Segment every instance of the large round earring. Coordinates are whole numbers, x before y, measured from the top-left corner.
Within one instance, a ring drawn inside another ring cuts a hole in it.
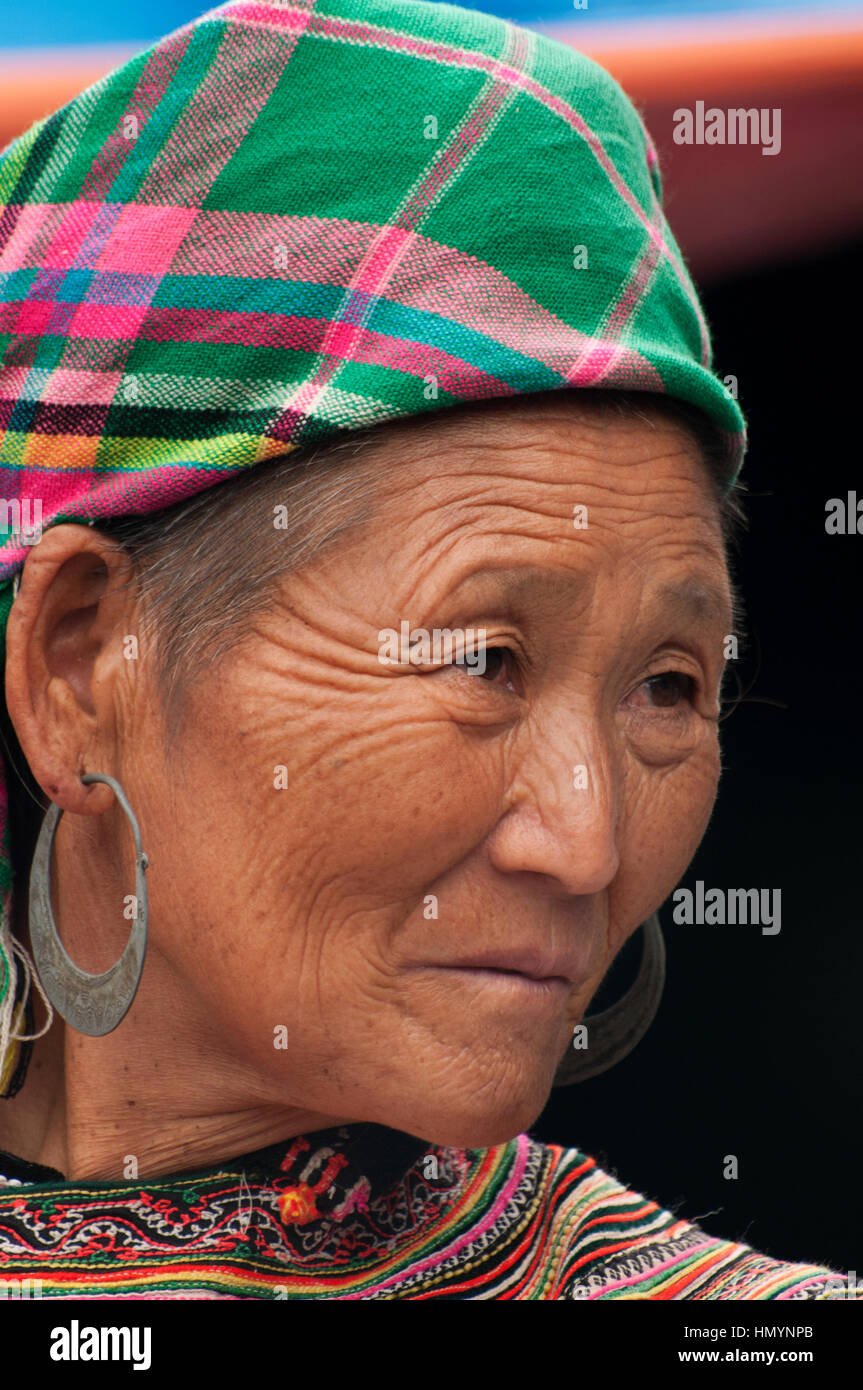
[[[40,830],[30,874],[29,919],[32,951],[38,974],[47,997],[63,1018],[76,1030],[90,1036],[103,1036],[113,1031],[126,1015],[135,997],[143,970],[148,934],[148,906],[145,874],[149,861],[142,848],[139,826],[120,784],[109,775],[90,773],[81,776],[82,783],[103,783],[110,786],[130,823],[134,840],[136,861],[134,922],[128,942],[119,960],[103,974],[93,975],[79,968],[69,957],[59,937],[50,898],[50,870],[53,842],[62,809],[55,803],[49,808]]]
[[[658,915],[655,913],[642,924],[644,935],[642,958],[637,978],[624,996],[610,1007],[595,1015],[586,1015],[582,1021],[587,1029],[587,1048],[580,1050],[569,1047],[555,1074],[553,1086],[566,1086],[592,1078],[608,1070],[628,1055],[641,1040],[653,1021],[659,1008],[665,980],[665,946]]]

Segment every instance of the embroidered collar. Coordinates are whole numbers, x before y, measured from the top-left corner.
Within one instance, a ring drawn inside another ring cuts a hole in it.
[[[287,1177],[291,1186],[279,1185],[279,1208],[284,1223],[301,1225],[327,1217],[340,1219],[354,1210],[366,1210],[369,1203],[395,1187],[430,1145],[405,1133],[372,1123],[359,1122],[310,1132],[193,1172],[179,1172],[176,1177],[191,1180],[229,1170],[241,1170],[247,1179],[256,1175]],[[0,1185],[66,1184],[68,1180],[56,1169],[16,1157],[0,1149]]]

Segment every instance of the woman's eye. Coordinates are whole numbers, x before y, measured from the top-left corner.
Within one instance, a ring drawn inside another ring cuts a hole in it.
[[[454,667],[494,684],[501,684],[501,678],[509,678],[513,654],[508,647],[493,647],[481,648],[474,652],[466,654],[450,663]]]
[[[654,708],[676,708],[684,701],[693,702],[697,688],[694,678],[686,673],[678,671],[668,671],[649,678],[640,685],[634,695],[647,690],[649,705]]]

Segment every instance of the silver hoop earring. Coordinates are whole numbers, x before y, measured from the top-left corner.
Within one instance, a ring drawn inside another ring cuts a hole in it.
[[[59,937],[50,898],[50,876],[51,854],[56,828],[63,810],[55,803],[49,808],[40,830],[30,873],[29,921],[33,956],[42,985],[50,1002],[67,1022],[78,1031],[90,1036],[103,1036],[115,1030],[132,1005],[143,970],[148,934],[148,906],[145,874],[149,861],[142,848],[138,823],[119,783],[109,775],[90,773],[81,776],[82,783],[104,783],[111,787],[130,823],[134,840],[136,862],[134,923],[126,948],[118,961],[103,974],[93,975],[79,968],[69,957]]]
[[[665,946],[658,915],[655,913],[642,924],[644,935],[643,950],[638,976],[626,994],[614,1004],[598,1014],[585,1016],[582,1021],[587,1027],[588,1048],[582,1050],[569,1049],[557,1068],[553,1086],[566,1086],[590,1079],[608,1070],[626,1057],[642,1039],[657,1014],[665,982]]]

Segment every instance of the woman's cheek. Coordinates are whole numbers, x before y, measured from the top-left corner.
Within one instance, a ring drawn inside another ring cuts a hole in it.
[[[607,947],[601,963],[584,986],[570,996],[566,1010],[567,1030],[582,1021],[595,994],[617,955],[641,924],[664,903],[689,866],[708,825],[715,800],[720,772],[718,739],[703,744],[688,762],[669,772],[640,779],[632,804],[627,807],[627,824],[620,873],[610,892]]]
[[[628,812],[634,858],[641,867],[642,901],[639,917],[641,921],[664,902],[687,869],[706,831],[715,802],[720,774],[720,760],[716,728],[712,726],[693,754],[675,767],[648,770],[640,780],[633,807]]]
[[[626,803],[620,871],[609,892],[609,921],[607,947],[602,967],[597,973],[592,993],[625,943],[641,924],[666,901],[690,864],[708,826],[715,801],[721,767],[718,740],[714,729],[682,764],[661,769],[640,767],[629,775],[626,791]]]

